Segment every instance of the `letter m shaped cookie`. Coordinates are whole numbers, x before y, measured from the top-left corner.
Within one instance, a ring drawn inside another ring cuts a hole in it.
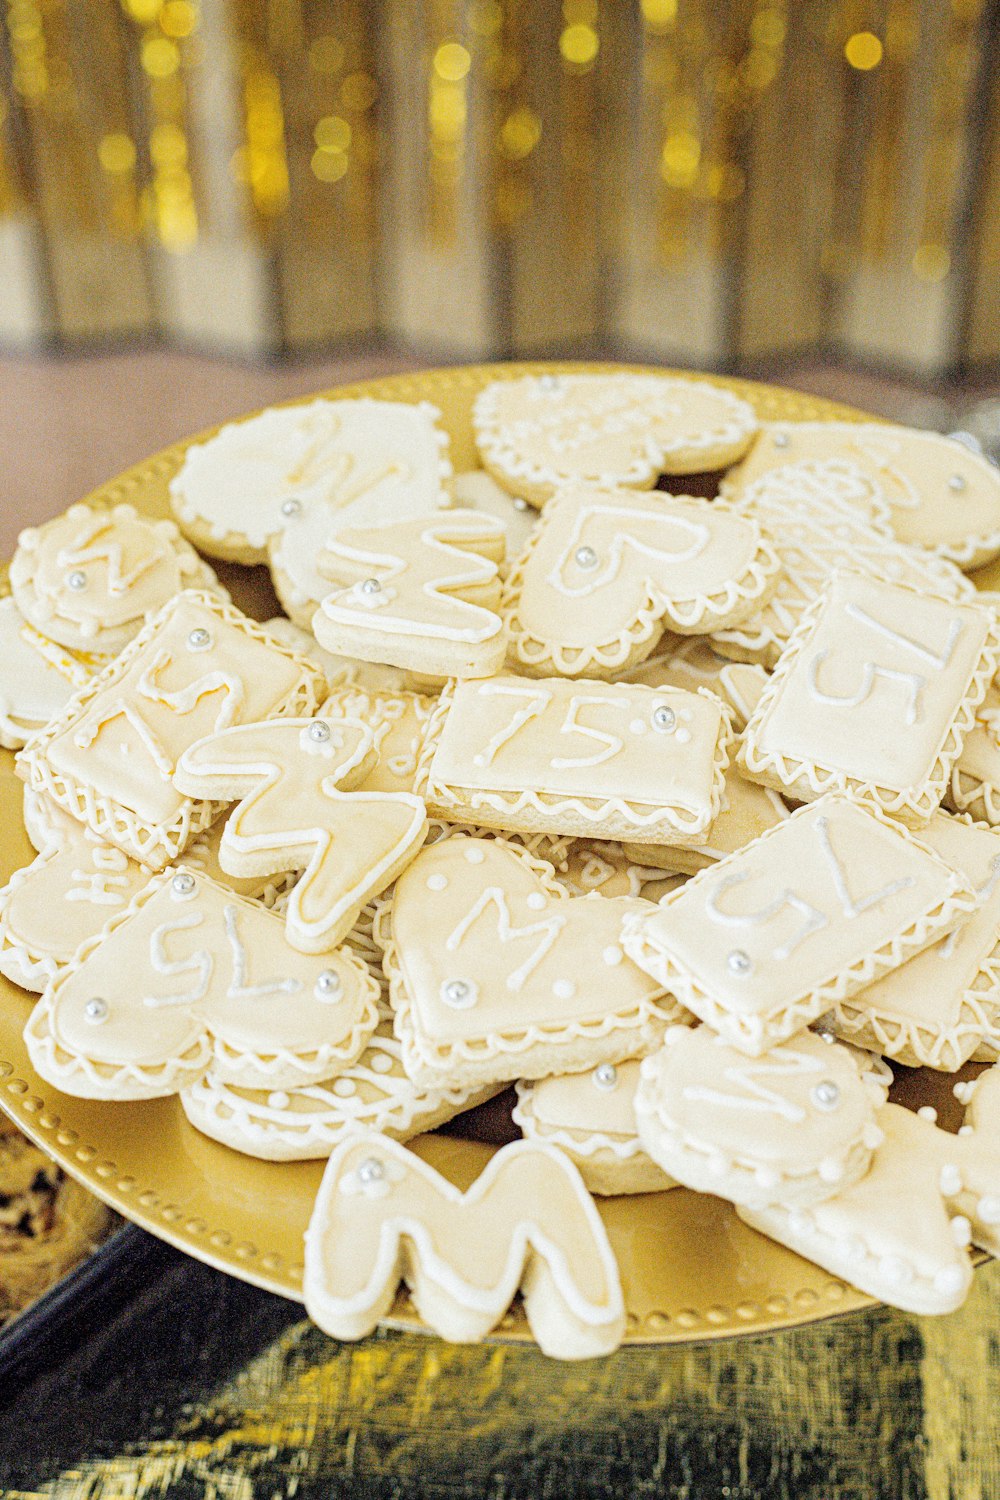
[[[499,1322],[520,1285],[531,1329],[544,1352],[560,1358],[587,1357],[611,1351],[623,1336],[625,1313],[618,1272],[601,1220],[573,1164],[552,1147],[519,1141],[497,1152],[468,1192],[463,1193],[422,1159],[387,1137],[371,1135],[347,1140],[330,1158],[306,1238],[305,1300],[310,1316],[335,1338],[363,1338],[390,1309],[401,1279],[407,1280],[420,1315],[444,1337],[454,1341],[480,1340]]]
[[[497,519],[464,509],[388,527],[344,531],[331,539],[319,562],[320,570],[337,585],[314,616],[313,629],[319,642],[331,651],[438,676],[487,676],[499,670],[505,656],[506,636],[499,613],[500,591],[498,568],[504,557],[504,529]]]

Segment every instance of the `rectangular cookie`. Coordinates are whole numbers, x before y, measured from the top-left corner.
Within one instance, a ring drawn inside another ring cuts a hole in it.
[[[445,690],[432,712],[418,766],[415,790],[426,799],[429,813],[451,820],[512,831],[546,831],[665,844],[698,842],[719,813],[729,755],[730,722],[723,704],[710,693],[636,685],[505,676],[457,683]]]
[[[977,1052],[985,1036],[997,1036],[1000,1020],[1000,832],[967,819],[938,812],[920,833],[920,839],[969,880],[982,904],[962,926],[864,989],[837,1002],[827,1018],[830,1028],[849,1041],[910,1066],[925,1066],[953,1072]]]
[[[621,942],[629,956],[735,1047],[757,1057],[960,924],[982,902],[969,881],[898,824],[847,796],[832,794],[802,808],[738,852],[696,875],[648,915],[627,914]]]
[[[747,725],[737,760],[745,775],[805,802],[834,789],[855,791],[914,827],[926,822],[942,800],[976,712],[1000,663],[1000,632],[995,611],[978,603],[948,600],[856,574],[834,572],[824,592],[804,615]]]
[[[326,689],[322,671],[296,651],[275,641],[264,629],[235,608],[202,591],[187,590],[164,607],[117,658],[83,688],[18,757],[18,775],[104,839],[155,871],[173,861],[194,837],[212,823],[225,804],[183,796],[171,782],[180,753],[193,742],[224,727],[271,717],[313,714]]]

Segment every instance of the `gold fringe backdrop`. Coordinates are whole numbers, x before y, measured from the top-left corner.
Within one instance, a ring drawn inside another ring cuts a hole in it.
[[[727,368],[819,349],[926,376],[988,367],[1000,358],[1000,0],[0,0],[0,344],[16,347],[154,334],[176,343],[255,357],[378,334],[451,357],[601,349]]]

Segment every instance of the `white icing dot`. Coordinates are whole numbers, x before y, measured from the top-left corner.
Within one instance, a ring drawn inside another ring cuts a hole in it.
[[[392,1070],[393,1062],[392,1058],[387,1054],[382,1052],[377,1052],[371,1057],[370,1066],[373,1072],[384,1074]]]
[[[622,962],[624,955],[622,949],[615,945],[609,945],[603,949],[602,957],[605,963],[609,966],[616,966]]]
[[[479,846],[471,845],[465,849],[465,857],[468,863],[478,864],[483,862],[485,857],[484,851]]]
[[[346,1078],[339,1078],[334,1081],[332,1085],[332,1092],[339,1097],[349,1097],[356,1093],[356,1084],[353,1080]]]
[[[426,881],[427,888],[433,891],[440,891],[445,889],[448,884],[447,878],[441,874],[432,874]]]
[[[284,1110],[289,1106],[290,1100],[288,1093],[281,1091],[276,1091],[268,1095],[267,1103],[269,1107],[278,1110]]]
[[[629,730],[632,734],[639,735],[646,733],[647,725],[642,719],[633,719],[629,724]]]
[[[689,742],[691,738],[690,731],[684,728],[679,728],[675,733],[674,738],[677,743],[685,744]]]
[[[555,997],[561,999],[571,999],[576,993],[576,985],[572,981],[564,980],[556,980],[552,986],[552,992]]]
[[[546,899],[543,893],[537,892],[531,892],[526,899],[526,903],[529,908],[533,910],[539,910],[544,908],[546,904]]]

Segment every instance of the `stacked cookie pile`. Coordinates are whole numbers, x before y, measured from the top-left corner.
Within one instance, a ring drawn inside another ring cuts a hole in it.
[[[871,1294],[924,1313],[956,1308],[970,1287],[969,1244],[1000,1250],[1000,1072],[959,1085],[968,1118],[957,1136],[887,1100],[892,1062],[951,1071],[1000,1051],[1000,765],[997,612],[962,572],[1000,555],[1000,474],[958,442],[905,429],[834,423],[760,427],[747,403],[711,384],[654,376],[577,374],[496,381],[480,394],[473,417],[483,471],[453,477],[435,411],[425,405],[343,400],[267,412],[190,449],[170,488],[180,528],[197,548],[230,561],[268,564],[288,618],[261,625],[236,610],[177,530],[124,511],[81,508],[23,538],[12,568],[12,648],[72,662],[56,702],[32,697],[33,672],[0,666],[36,857],[0,894],[0,971],[40,996],[24,1031],[36,1071],[65,1092],[109,1102],[177,1094],[191,1123],[234,1149],[278,1161],[330,1156],[306,1244],[306,1302],[319,1323],[341,1338],[363,1336],[388,1309],[403,1275],[424,1318],[448,1338],[482,1338],[520,1289],[540,1346],[566,1358],[607,1352],[626,1321],[617,1267],[591,1195],[661,1191],[679,1183],[730,1199],[747,1222]],[[463,1195],[402,1143],[513,1085],[521,1134]],[[721,478],[714,501],[652,488],[697,473]]]

